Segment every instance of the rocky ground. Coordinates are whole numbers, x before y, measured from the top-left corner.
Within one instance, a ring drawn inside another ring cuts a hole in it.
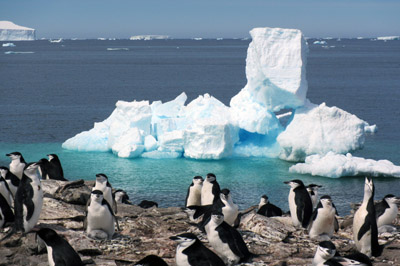
[[[190,222],[182,208],[176,207],[143,209],[135,205],[119,204],[117,214],[121,231],[117,232],[111,240],[98,241],[88,238],[83,230],[84,208],[94,182],[75,181],[67,182],[46,180],[41,183],[45,192],[43,209],[37,227],[49,227],[63,235],[79,254],[86,265],[132,265],[137,261],[149,254],[154,254],[160,256],[170,265],[176,265],[174,260],[176,245],[169,237],[185,232],[194,232],[204,244],[208,246],[206,236]],[[242,217],[239,229],[248,245],[251,252],[259,255],[253,261],[242,265],[310,265],[316,249],[318,242],[310,239],[304,230],[295,230],[289,217],[269,218],[256,214],[254,210]],[[18,234],[0,244],[0,266],[23,265],[47,265],[47,255],[44,251],[38,252],[34,234],[28,234],[22,237]],[[386,233],[379,236],[381,244],[386,244],[383,254],[377,258],[373,258],[374,265],[400,265],[400,233],[390,234]],[[352,215],[340,219],[341,228],[333,240],[339,252],[344,255],[354,250],[354,244],[352,240]],[[396,226],[400,230],[400,216],[396,221]],[[2,230],[0,234],[1,238],[5,236],[6,230]]]

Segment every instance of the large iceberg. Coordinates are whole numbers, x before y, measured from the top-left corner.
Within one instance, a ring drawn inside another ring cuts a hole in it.
[[[25,27],[17,25],[12,22],[8,21],[0,21],[0,41],[20,41],[35,40],[35,29]]]
[[[326,154],[335,162],[334,167],[344,169],[338,175],[324,174],[330,176],[364,173],[364,168],[352,171],[347,167],[349,160],[342,160],[344,154],[363,147],[366,133],[376,132],[376,127],[337,107],[329,107],[324,103],[318,105],[310,102],[306,97],[307,92],[306,67],[308,48],[301,31],[291,29],[269,28],[258,28],[251,30],[252,41],[249,45],[246,62],[247,85],[231,99],[229,107],[225,105],[217,99],[208,94],[201,95],[186,105],[187,95],[183,93],[170,102],[155,101],[151,103],[147,101],[117,102],[116,108],[106,120],[95,124],[94,128],[76,135],[63,143],[63,148],[81,151],[109,151],[120,157],[127,158],[143,157],[148,158],[176,158],[183,157],[197,159],[219,159],[231,157],[274,157],[289,161],[307,161],[305,166],[298,165],[290,171],[313,173],[313,167],[320,168],[315,158],[324,158]],[[287,109],[292,111],[281,116],[275,113]],[[359,160],[351,159],[352,164],[365,164]],[[382,175],[396,174],[396,170],[382,173]]]

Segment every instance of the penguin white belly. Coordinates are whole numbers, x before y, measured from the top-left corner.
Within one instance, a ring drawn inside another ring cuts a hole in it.
[[[10,192],[5,186],[5,184],[1,184],[0,182],[0,194],[2,194],[4,198],[5,198],[7,202],[10,207],[14,205],[12,205],[13,203],[13,198]]]
[[[213,184],[209,182],[204,181],[201,193],[201,205],[211,205],[213,204],[214,196],[212,193],[212,190]]]
[[[51,246],[46,245],[48,256],[48,258],[49,266],[55,266],[55,264],[53,256],[53,250]]]
[[[189,257],[181,252],[183,252],[185,248],[178,246],[176,250],[176,262],[177,266],[192,266],[189,263],[188,258]]]
[[[365,219],[367,215],[366,204],[362,204],[358,210],[356,212],[354,216],[353,223],[353,237],[358,251],[370,257],[372,253],[371,240],[371,230],[369,230],[364,234],[360,240],[358,240],[358,233],[364,223]]]
[[[27,209],[25,205],[23,205],[23,223],[25,232],[29,232],[37,223],[39,219],[43,204],[43,191],[39,180],[39,182],[32,181],[31,185],[33,189],[33,195],[32,200],[34,204],[34,210],[32,216],[29,220],[26,220],[27,216]]]
[[[309,233],[311,238],[324,234],[329,235],[327,236],[332,237],[334,232],[335,211],[332,207],[332,209],[327,209],[323,208],[318,211],[317,218],[313,221],[312,226]]]
[[[92,202],[88,213],[87,220],[87,232],[89,233],[93,230],[100,230],[105,231],[110,238],[111,238],[115,231],[115,227],[114,220],[113,216],[111,215],[107,206]]]
[[[232,226],[234,224],[238,214],[238,206],[235,204],[226,204],[226,206],[222,208],[222,212],[224,215],[224,221],[228,223],[228,224]]]
[[[377,219],[377,227],[379,228],[380,226],[387,225],[392,225],[393,222],[396,218],[398,213],[398,209],[396,204],[391,204],[389,209],[388,207],[383,214]]]
[[[21,163],[14,160],[10,162],[9,169],[9,170],[20,179],[22,178],[24,169],[25,168],[25,164],[21,164]]]
[[[210,244],[218,255],[221,257],[226,264],[230,265],[238,263],[240,259],[240,257],[234,254],[227,243],[222,242],[217,231],[216,232],[215,227],[209,226],[210,227],[206,228],[207,236],[208,239]]]
[[[295,194],[293,191],[293,189],[291,189],[289,193],[288,199],[290,212],[293,225],[293,226],[297,227],[302,225],[301,224],[297,217],[297,207],[295,203]]]
[[[7,183],[9,187],[12,194],[12,197],[14,197],[18,188],[18,187],[13,185],[11,181],[12,180],[6,180]]]
[[[195,186],[190,187],[189,191],[189,195],[187,201],[187,207],[190,206],[201,206],[201,196],[202,186],[197,185],[193,185]]]

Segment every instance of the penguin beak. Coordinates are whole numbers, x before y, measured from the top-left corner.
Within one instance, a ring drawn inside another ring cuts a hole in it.
[[[290,184],[290,181],[285,181],[282,183],[286,184]]]
[[[179,240],[179,237],[175,236],[172,236],[168,239],[175,241]]]

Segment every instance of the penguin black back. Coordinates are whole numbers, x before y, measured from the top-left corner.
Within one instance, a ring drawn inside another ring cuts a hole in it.
[[[13,223],[15,219],[14,214],[9,205],[7,201],[1,193],[0,195],[0,208],[3,215],[3,217],[0,216],[0,224],[2,224],[2,227],[6,227],[9,223]]]
[[[168,266],[168,264],[161,258],[155,255],[149,255],[147,256],[136,263],[135,265],[146,266]]]
[[[37,232],[37,236],[45,242],[47,247],[50,247],[51,249],[47,248],[48,252],[52,252],[53,253],[48,255],[49,263],[50,265],[61,266],[83,266],[83,264],[80,257],[77,253],[72,247],[65,239],[61,237],[53,230],[49,228],[42,228]],[[49,261],[53,259],[53,262]]]
[[[60,180],[65,181],[67,181],[68,180],[64,178],[64,175],[60,160],[56,154],[49,154],[47,155],[49,158],[49,162],[47,171],[50,179]]]

